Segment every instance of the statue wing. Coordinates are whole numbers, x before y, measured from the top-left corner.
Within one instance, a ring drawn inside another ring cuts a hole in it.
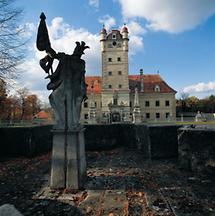
[[[38,29],[37,37],[37,41],[36,42],[38,50],[43,51],[49,51],[51,48],[51,44],[49,38],[48,31],[45,20],[46,18],[45,14],[43,13],[41,13],[40,18],[41,19],[40,22]]]

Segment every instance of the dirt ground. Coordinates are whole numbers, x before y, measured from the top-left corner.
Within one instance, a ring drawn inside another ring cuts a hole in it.
[[[21,158],[9,159],[0,163],[0,205],[7,203],[13,204],[23,215],[48,215],[69,215],[73,216],[80,215],[86,215],[99,216],[104,215],[113,216],[117,215],[144,216],[162,215],[193,216],[211,216],[215,215],[215,175],[214,171],[201,173],[193,173],[178,169],[177,160],[158,160],[149,162],[143,158],[141,152],[133,151],[122,149],[116,149],[111,151],[95,152],[87,152],[87,180],[85,185],[85,189],[79,191],[63,190],[52,190],[48,188],[49,182],[51,159],[51,153],[33,158]]]

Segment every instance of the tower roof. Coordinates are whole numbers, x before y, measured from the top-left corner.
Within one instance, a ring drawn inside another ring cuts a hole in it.
[[[128,29],[125,25],[122,29],[122,32],[128,32]]]
[[[100,34],[104,33],[105,35],[107,33],[106,29],[103,27],[100,32]]]

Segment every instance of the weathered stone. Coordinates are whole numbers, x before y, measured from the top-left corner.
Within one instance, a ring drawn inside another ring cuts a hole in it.
[[[106,192],[105,190],[103,209],[103,215],[108,215],[112,213],[113,215],[124,216],[128,216],[128,202],[127,200],[125,191],[119,191],[113,190],[115,191],[108,190]]]
[[[3,204],[5,205],[0,206],[0,216],[22,216],[22,215],[13,205],[7,204]]]
[[[84,50],[88,48],[83,41],[77,43],[72,55],[69,55],[61,52],[57,53],[55,51],[51,46],[45,20],[46,18],[43,12],[40,17],[40,23],[38,28],[37,41],[37,48],[41,51],[46,51],[47,55],[42,59],[40,61],[40,65],[44,71],[49,74],[46,78],[50,78],[50,82],[47,86],[47,90],[53,90],[49,96],[49,101],[54,111],[56,123],[54,127],[53,150],[53,155],[51,177],[51,188],[65,188],[80,189],[84,183],[84,179],[86,174],[85,147],[83,129],[79,126],[81,107],[82,103],[86,98],[85,67],[85,61],[80,57],[84,54]],[[59,62],[55,71],[53,72],[52,66],[54,59],[57,59]]]
[[[52,165],[51,174],[51,188],[62,188],[66,187],[67,188],[78,189],[82,187],[84,183],[86,176],[86,162],[85,153],[84,132],[84,128],[79,128],[79,129],[67,131],[66,137],[64,131],[60,130],[54,130],[53,145]]]
[[[198,128],[180,128],[178,131],[178,135],[179,157],[179,162],[181,167],[186,169],[190,169],[194,171],[202,170],[206,170],[207,167],[212,167],[210,163],[207,162],[209,161],[213,161],[215,158],[215,129],[211,128],[200,128],[196,127]]]
[[[104,195],[104,191],[102,190],[88,190],[88,195],[84,201],[79,205],[80,210],[81,209],[84,214],[91,215],[99,215],[99,211],[100,213],[102,209],[101,203]]]
[[[67,188],[78,189],[82,188],[85,182],[86,176],[86,166],[85,149],[84,134],[84,130],[83,128],[81,129],[68,131],[67,138],[67,173],[66,186]]]

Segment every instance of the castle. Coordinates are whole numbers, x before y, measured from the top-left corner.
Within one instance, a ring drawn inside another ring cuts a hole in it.
[[[176,108],[175,97],[176,91],[169,86],[161,77],[159,74],[144,74],[141,68],[139,75],[129,75],[128,70],[129,58],[128,60],[129,44],[128,28],[124,26],[121,31],[117,30],[111,30],[108,34],[104,26],[100,32],[101,55],[102,63],[102,76],[90,76],[86,77],[88,99],[83,104],[81,116],[81,122],[86,123],[102,123],[125,122],[131,122],[138,123],[152,121],[170,121],[175,120],[176,114]]]

